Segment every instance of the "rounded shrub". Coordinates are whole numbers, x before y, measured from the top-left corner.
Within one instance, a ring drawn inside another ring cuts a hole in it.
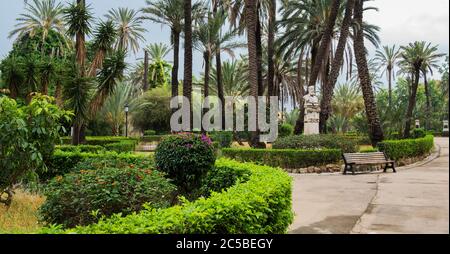
[[[413,131],[413,138],[424,138],[427,134],[425,129],[423,128],[415,128]]]
[[[154,130],[145,130],[144,132],[144,136],[151,136],[156,135],[156,131]]]
[[[118,213],[125,215],[141,210],[146,203],[155,208],[165,208],[171,205],[176,189],[176,187],[163,177],[161,173],[147,169],[139,169],[130,164],[130,167],[121,169],[113,168],[104,168],[96,170],[83,170],[79,172],[56,177],[50,181],[45,190],[46,201],[39,210],[41,220],[49,224],[58,224],[64,227],[73,227],[79,225],[86,225],[97,222],[103,216],[108,217],[113,214]]]
[[[293,135],[294,129],[295,128],[291,125],[286,123],[279,126],[279,137],[287,137]]]
[[[167,174],[181,190],[187,193],[199,187],[203,178],[205,177],[209,170],[213,168],[216,158],[213,144],[211,140],[208,136],[188,133],[182,133],[184,134],[173,135],[165,137],[158,146],[155,153],[155,162],[157,169]]]

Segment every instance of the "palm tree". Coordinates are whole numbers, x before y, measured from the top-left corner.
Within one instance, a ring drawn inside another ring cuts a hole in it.
[[[14,56],[10,56],[1,62],[0,69],[3,81],[9,89],[9,93],[11,98],[15,99],[19,96],[20,86],[24,80],[24,76],[23,67],[24,67],[22,59]]]
[[[377,143],[383,140],[384,136],[379,117],[373,89],[366,57],[366,49],[364,43],[364,32],[361,28],[363,27],[363,13],[364,9],[363,5],[365,0],[356,0],[354,11],[354,20],[356,24],[354,28],[354,36],[353,40],[355,57],[357,65],[360,84],[364,99],[365,105],[365,109],[368,121],[370,138],[373,146],[375,147]]]
[[[342,20],[340,35],[335,54],[331,67],[330,76],[327,81],[322,90],[323,94],[322,95],[321,106],[320,119],[319,124],[321,133],[326,133],[326,123],[328,119],[330,112],[330,106],[333,95],[334,88],[342,66],[344,61],[344,57],[345,49],[350,30],[350,27],[352,20],[354,4],[354,0],[347,0],[345,14],[343,21]]]
[[[249,58],[249,74],[248,81],[250,84],[250,96],[254,97],[254,98],[257,103],[259,94],[258,89],[258,76],[259,68],[258,63],[257,40],[256,32],[257,28],[257,4],[256,0],[245,0],[245,18],[247,30],[247,38]],[[252,131],[251,136],[250,142],[253,147],[257,147],[259,143],[258,116],[256,116],[256,131]]]
[[[277,0],[270,0],[270,4],[268,16],[269,16],[268,21],[268,37],[267,44],[268,50],[267,61],[268,69],[267,73],[268,91],[268,96],[274,96],[274,87],[275,67],[274,65],[275,47],[276,21],[277,7]]]
[[[135,10],[126,8],[111,9],[105,17],[110,20],[115,24],[117,31],[117,40],[115,45],[115,49],[120,51],[125,50],[125,51],[130,49],[136,54],[139,49],[139,43],[146,40],[142,34],[148,30],[142,27],[142,23],[143,19],[140,15],[140,11]]]
[[[105,22],[101,21],[94,32],[94,43],[93,41],[94,51],[96,52],[89,69],[88,76],[91,77],[95,77],[98,69],[102,69],[104,60],[106,56],[112,49],[112,47],[117,36],[116,28],[111,20]]]
[[[27,34],[29,34],[32,38],[38,31],[42,31],[42,41],[45,41],[48,35],[50,30],[55,30],[61,34],[65,34],[65,28],[63,20],[63,7],[61,3],[58,3],[54,0],[34,0],[30,3],[26,2],[25,13],[20,15],[20,17],[16,19],[19,23],[15,25],[15,29],[9,33],[9,39],[17,34],[19,38]]]
[[[188,99],[190,106],[190,126],[192,126],[192,121],[193,117],[192,110],[192,70],[193,60],[192,51],[193,47],[192,24],[192,0],[184,0],[184,35],[185,39],[184,56],[184,69],[183,92],[183,96]]]
[[[420,74],[423,73],[424,67],[443,55],[436,53],[437,49],[437,46],[431,46],[431,43],[427,43],[423,41],[419,42],[415,41],[417,42],[411,43],[407,46],[401,46],[402,51],[401,55],[400,66],[404,69],[403,72],[408,72],[412,74],[412,84],[410,89],[409,100],[404,131],[404,137],[406,138],[410,137],[410,130],[412,121],[413,113],[415,106],[418,86],[419,84]]]
[[[65,15],[66,24],[68,28],[67,33],[71,36],[76,38],[75,48],[76,52],[76,61],[78,65],[81,76],[85,75],[86,49],[86,42],[85,37],[91,33],[91,26],[90,22],[92,18],[92,15],[89,7],[86,6],[84,0],[77,0],[77,2],[72,4],[64,11]]]
[[[184,24],[183,0],[165,0],[151,1],[147,0],[146,3],[148,6],[141,11],[149,16],[143,17],[157,23],[169,26],[171,30],[171,42],[173,46],[174,51],[173,58],[172,79],[171,83],[172,89],[172,97],[178,96],[178,84],[179,55],[180,39],[180,35],[182,31]]]
[[[56,75],[56,69],[54,60],[49,57],[45,57],[47,58],[42,59],[39,67],[41,79],[41,93],[45,95],[48,95],[49,84],[51,79]]]
[[[341,119],[345,119],[345,122],[343,130],[348,130],[349,120],[353,119],[356,115],[364,109],[364,101],[360,91],[359,87],[351,83],[346,83],[338,85],[335,89],[335,95],[333,99],[331,104],[333,116],[337,116]]]
[[[200,21],[193,34],[194,40],[194,48],[202,52],[203,54],[205,68],[204,77],[204,93],[205,99],[209,94],[209,87],[211,63],[211,60],[213,53],[219,51],[228,53],[232,57],[234,57],[234,49],[246,46],[243,44],[232,40],[238,35],[238,31],[235,29],[230,30],[224,34],[222,34],[222,27],[225,25],[226,17],[225,13],[217,13],[214,17],[211,13],[205,22],[205,20]],[[223,89],[223,85],[221,89],[218,86],[218,90]]]
[[[239,97],[248,96],[249,94],[250,88],[248,80],[248,62],[244,60],[233,60],[231,61],[227,61],[222,63],[222,80],[224,91],[224,95],[232,97],[235,99]],[[218,95],[218,87],[217,85],[218,81],[218,77],[216,68],[212,67],[210,76],[211,80],[211,95]]]
[[[397,49],[395,44],[391,47],[387,46],[383,46],[383,50],[377,50],[376,52],[376,56],[375,58],[379,66],[379,68],[383,68],[383,72],[380,74],[382,75],[386,74],[388,81],[388,93],[389,105],[393,104],[392,103],[392,79],[395,79],[395,67],[400,56],[400,49]]]

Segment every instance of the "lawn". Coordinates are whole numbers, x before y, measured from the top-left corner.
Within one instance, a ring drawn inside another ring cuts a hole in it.
[[[15,234],[20,233],[24,234],[36,232],[40,227],[38,223],[37,213],[37,209],[44,203],[45,198],[41,196],[28,193],[21,190],[17,190],[12,203],[8,210],[3,204],[0,204],[0,234],[9,233]]]

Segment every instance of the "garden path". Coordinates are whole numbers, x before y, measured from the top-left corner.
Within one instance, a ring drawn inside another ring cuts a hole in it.
[[[429,161],[405,167],[398,168],[398,173],[381,173],[361,174],[357,176],[337,174],[309,175],[294,175],[293,202],[295,217],[294,221],[290,228],[290,233],[298,234],[311,233],[339,233],[343,234],[352,233],[449,233],[449,138],[435,138],[435,144],[440,147],[438,157]]]

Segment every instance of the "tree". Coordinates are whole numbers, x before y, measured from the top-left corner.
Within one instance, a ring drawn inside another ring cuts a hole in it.
[[[192,24],[192,0],[184,0],[184,33],[185,37],[184,60],[184,69],[183,92],[183,96],[188,99],[190,106],[190,126],[192,126],[192,115],[193,117],[192,110],[192,68],[193,60],[192,51],[193,47]]]
[[[108,53],[112,52],[112,47],[115,41],[117,36],[117,32],[115,27],[113,21],[110,20],[105,22],[101,20],[94,32],[94,40],[93,45],[95,53],[96,52],[94,57],[91,63],[88,74],[89,77],[95,77],[98,70],[103,68],[103,62]]]
[[[391,47],[387,46],[383,46],[383,50],[377,50],[376,52],[376,56],[375,58],[379,67],[379,68],[383,68],[383,70],[382,75],[386,74],[388,81],[389,106],[390,105],[392,105],[392,79],[396,80],[395,79],[395,67],[400,56],[400,49],[397,49],[395,44]]]
[[[29,3],[27,1],[25,9],[26,13],[20,14],[20,18],[15,19],[20,23],[15,25],[15,29],[10,32],[9,38],[10,38],[16,35],[20,38],[26,35],[34,36],[40,31],[42,31],[41,36],[41,40],[45,41],[47,37],[51,30],[56,30],[58,33],[63,34],[65,33],[65,28],[63,20],[63,7],[61,3],[58,3],[54,0],[34,0]]]
[[[20,88],[25,76],[23,71],[24,67],[23,60],[14,56],[10,56],[1,62],[0,67],[1,72],[2,76],[2,79],[8,88],[9,92],[11,98],[15,99],[19,96]]]
[[[269,14],[268,25],[268,35],[267,46],[268,50],[267,61],[268,69],[267,73],[268,91],[268,96],[274,96],[274,88],[275,68],[274,64],[275,48],[275,44],[276,24],[277,4],[277,0],[270,0]]]
[[[354,33],[354,52],[357,64],[359,80],[364,99],[365,105],[365,109],[369,127],[369,133],[371,140],[373,146],[376,146],[378,142],[381,142],[383,140],[384,136],[377,110],[377,107],[371,82],[371,80],[366,57],[366,49],[364,43],[364,35],[362,28],[363,24],[363,20],[364,0],[356,0],[354,11],[354,18],[356,25]]]
[[[105,17],[112,21],[115,25],[117,30],[117,40],[115,44],[115,49],[121,51],[126,51],[130,49],[136,54],[139,49],[139,41],[145,41],[143,34],[147,30],[142,27],[142,23],[143,19],[140,15],[140,11],[136,11],[128,8],[111,9]]]
[[[408,108],[406,115],[406,119],[404,131],[404,137],[406,138],[410,137],[410,131],[412,122],[413,112],[416,103],[417,91],[419,84],[420,74],[423,73],[423,68],[427,61],[429,63],[435,59],[441,57],[442,55],[436,53],[437,49],[437,46],[431,46],[431,43],[427,43],[423,41],[419,42],[415,41],[417,42],[411,43],[407,46],[402,46],[402,49],[400,65],[404,70],[404,72],[408,72],[412,74],[412,80]]]
[[[230,61],[222,62],[222,79],[224,91],[224,96],[230,96],[234,98],[245,96],[249,95],[250,88],[248,80],[248,62],[244,60],[234,60]],[[218,90],[217,82],[218,77],[216,68],[212,67],[210,78],[211,78],[211,95],[218,95]]]
[[[20,182],[26,176],[32,174],[39,169],[45,168],[45,161],[52,155],[55,144],[59,141],[60,135],[65,130],[61,122],[69,121],[72,114],[67,111],[61,110],[58,106],[54,105],[54,99],[47,96],[36,95],[28,106],[19,106],[16,101],[7,97],[0,98],[0,169],[0,202],[10,207],[14,192],[14,186]]]
[[[319,121],[321,133],[325,133],[327,128],[326,129],[326,125],[330,112],[330,107],[331,101],[333,97],[333,91],[338,77],[344,61],[344,55],[348,37],[349,36],[351,21],[352,23],[353,10],[355,2],[354,0],[347,0],[345,14],[341,27],[340,35],[335,54],[331,67],[330,76],[322,90],[323,93],[321,103],[320,121]]]

